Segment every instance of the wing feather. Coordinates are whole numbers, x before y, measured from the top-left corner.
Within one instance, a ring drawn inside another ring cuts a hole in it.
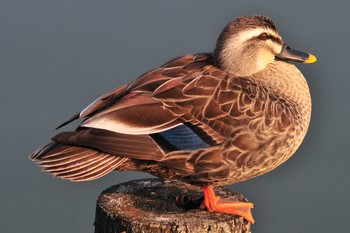
[[[57,142],[52,142],[35,151],[30,157],[32,159],[38,163],[43,167],[43,171],[49,172],[55,176],[64,179],[68,179],[72,181],[83,181],[95,179],[104,175],[113,170],[121,168],[129,159],[125,157],[108,154],[94,149],[67,145]]]
[[[58,162],[56,159],[55,161],[51,160],[45,161],[45,157],[41,164],[45,171],[53,173],[61,173],[69,171],[74,171],[82,168],[92,164],[96,164],[99,161],[107,158],[107,156],[102,155],[98,156],[98,159],[96,159],[96,155],[98,155],[98,152],[93,150],[88,150],[90,151],[84,151],[86,156],[82,157],[83,156],[75,156],[67,160],[67,156],[61,156],[61,158],[65,158],[65,159]],[[77,160],[76,157],[81,157]]]
[[[65,179],[69,179],[76,180],[86,176],[89,174],[94,173],[98,173],[109,164],[109,162],[114,160],[115,158],[111,157],[102,156],[97,159],[95,163],[84,164],[77,169],[77,167],[74,167],[74,169],[57,172],[51,172],[54,176],[58,176],[63,178]]]
[[[152,139],[147,135],[129,135],[117,133],[105,130],[88,128],[82,128],[77,131],[71,132],[64,132],[57,135],[51,140],[69,145],[74,145],[83,147],[87,147],[95,149],[111,154],[124,156],[130,158],[144,160],[151,160],[156,161],[162,158],[162,153]]]

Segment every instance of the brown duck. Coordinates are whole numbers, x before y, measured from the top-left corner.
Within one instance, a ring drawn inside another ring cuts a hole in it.
[[[254,204],[220,199],[214,195],[213,186],[237,183],[269,172],[291,157],[301,143],[307,131],[311,113],[311,99],[307,84],[302,74],[290,61],[305,63],[312,63],[317,60],[313,55],[291,49],[285,45],[274,24],[269,18],[262,16],[245,16],[233,20],[223,29],[213,52],[182,56],[144,74],[134,81],[109,92],[98,99],[57,128],[59,128],[79,118],[84,120],[75,131],[61,133],[53,137],[51,142],[36,151],[29,157],[55,176],[73,181],[84,181],[96,179],[114,170],[124,170],[143,171],[168,179],[177,179],[203,187],[204,197],[203,207],[210,211],[229,213],[242,216],[250,222],[255,223],[250,211]]]

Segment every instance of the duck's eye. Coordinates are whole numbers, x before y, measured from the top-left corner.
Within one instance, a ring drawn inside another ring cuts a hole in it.
[[[269,36],[268,35],[267,33],[264,33],[260,34],[258,38],[261,40],[267,40]]]

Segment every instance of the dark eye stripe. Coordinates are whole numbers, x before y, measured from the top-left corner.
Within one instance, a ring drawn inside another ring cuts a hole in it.
[[[269,35],[268,39],[269,39],[279,44],[282,44],[282,40],[279,38],[275,37],[271,35]]]
[[[279,44],[283,44],[282,40],[280,38],[273,36],[269,34],[267,34],[267,39],[268,39],[274,42]],[[262,35],[258,35],[260,36],[257,36],[253,38],[252,39],[252,40],[259,39],[259,37]]]

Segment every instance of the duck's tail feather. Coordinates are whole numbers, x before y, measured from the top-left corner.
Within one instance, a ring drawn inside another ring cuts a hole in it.
[[[30,159],[38,163],[42,167],[44,171],[51,173],[53,176],[72,181],[84,181],[93,180],[105,175],[112,171],[120,168],[129,159],[125,157],[113,155],[92,149],[83,147],[66,145],[58,142],[51,142],[35,151],[34,153],[29,156]]]

